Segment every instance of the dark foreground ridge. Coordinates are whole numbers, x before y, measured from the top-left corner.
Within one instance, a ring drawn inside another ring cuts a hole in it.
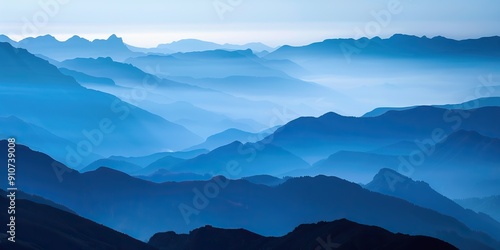
[[[345,219],[332,222],[321,222],[314,224],[307,224],[301,225],[287,235],[280,237],[265,237],[243,229],[221,229],[208,226],[196,229],[187,234],[177,234],[173,232],[157,233],[150,239],[149,244],[162,250],[187,250],[216,249],[220,250],[231,249],[247,250],[256,249],[273,249],[277,250],[286,249],[310,249],[314,250],[325,249],[413,249],[458,249],[453,246],[443,241],[433,238],[425,236],[412,236],[401,234],[395,234],[378,227],[358,224]]]
[[[132,250],[138,249],[145,250],[154,250],[155,248],[148,245],[125,234],[113,230],[109,228],[74,214],[47,205],[36,203],[28,200],[20,199],[16,200],[15,243],[8,241],[4,232],[0,232],[0,249],[19,250],[52,249],[70,249],[74,250],[79,249],[83,250],[88,249],[109,249]],[[0,200],[0,205],[3,209],[9,207],[9,201],[2,190]],[[0,215],[0,225],[6,225],[9,223],[8,213],[1,212]]]

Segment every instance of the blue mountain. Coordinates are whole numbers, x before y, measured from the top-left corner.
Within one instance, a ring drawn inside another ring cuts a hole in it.
[[[258,57],[250,50],[229,51],[223,50],[206,51],[183,53],[177,53],[166,56],[162,55],[151,55],[133,58],[128,59],[126,62],[130,63],[139,68],[146,71],[153,65],[159,68],[160,74],[170,77],[181,76],[186,76],[196,78],[222,78],[235,75],[248,76],[273,77],[287,77],[287,74],[280,70],[276,69],[275,64],[271,67],[266,64],[267,60],[262,59]]]
[[[331,155],[327,158],[314,163],[311,168],[304,171],[291,172],[290,175],[295,176],[305,175],[314,176],[320,174],[335,176],[358,183],[368,183],[379,170],[386,167],[390,167],[396,169],[400,162],[396,156],[363,152],[347,151],[340,151]]]
[[[267,129],[260,132],[256,133],[249,132],[233,128],[225,130],[219,133],[209,136],[206,141],[202,143],[189,148],[190,149],[203,149],[212,150],[217,148],[232,143],[230,142],[239,141],[246,144],[248,142],[253,143],[259,141],[266,137],[277,129],[277,127]]]
[[[1,35],[0,33],[0,42],[5,42],[10,44],[14,46],[16,45],[14,44],[18,43],[14,41],[7,36],[5,35]]]
[[[310,162],[315,162],[325,158],[334,153],[342,150],[347,151],[369,151],[403,141],[422,141],[431,137],[437,128],[442,134],[438,140],[460,129],[476,131],[486,136],[494,138],[500,138],[500,119],[495,119],[500,116],[500,107],[486,107],[468,111],[443,109],[426,106],[422,106],[408,110],[388,112],[380,116],[374,117],[347,117],[332,113],[328,113],[320,117],[302,117],[292,121],[281,127],[275,133],[265,140],[283,148],[297,155]]]
[[[172,121],[185,127],[192,131],[194,131],[201,136],[208,137],[226,130],[230,128],[248,131],[258,131],[264,129],[265,126],[251,119],[237,119],[231,118],[227,115],[216,111],[211,111],[199,107],[185,101],[176,101],[168,104],[159,104],[156,108],[152,107],[150,110],[161,115],[168,120]],[[220,146],[225,144],[219,144]]]
[[[414,151],[405,154],[341,151],[315,163],[312,168],[286,173],[291,176],[313,175],[322,174],[333,175],[360,183],[368,183],[371,179],[370,175],[375,175],[380,169],[387,168],[396,170],[429,183],[441,193],[449,197],[460,198],[479,196],[494,195],[500,187],[498,169],[498,165],[500,152],[499,139],[483,136],[473,131],[460,130],[451,134],[436,144],[421,144],[413,142]]]
[[[13,46],[26,49],[33,54],[41,54],[55,60],[59,61],[81,57],[87,58],[91,57],[95,58],[109,56],[118,61],[122,61],[130,57],[143,55],[141,53],[133,52],[127,48],[122,39],[117,37],[116,35],[112,35],[107,39],[97,39],[93,41],[89,41],[83,38],[76,36],[74,36],[65,41],[59,41],[52,36],[48,35],[43,36],[26,38],[16,43],[10,42]]]
[[[96,161],[95,161],[88,165],[84,168],[79,171],[82,172],[86,172],[93,171],[101,167],[105,167],[129,174],[132,174],[141,170],[143,168],[139,166],[125,161],[121,161],[108,159],[100,159]]]
[[[59,68],[59,71],[65,75],[73,77],[76,81],[84,86],[87,85],[116,85],[114,81],[112,79],[103,77],[96,77],[85,74],[77,71],[71,70],[64,68]]]
[[[467,110],[493,106],[494,107],[500,107],[500,97],[484,97],[486,98],[481,98],[473,100],[458,104],[435,105],[431,105],[434,107],[446,109],[460,109]],[[363,115],[363,117],[373,117],[381,115],[389,111],[398,111],[411,109],[417,107],[415,106],[411,107],[383,107],[377,108]]]
[[[208,150],[200,149],[198,150],[179,151],[173,152],[165,152],[157,153],[150,155],[135,157],[115,156],[111,156],[107,159],[118,161],[122,161],[130,163],[144,168],[153,163],[165,157],[172,157],[187,160],[185,159],[190,159],[206,153],[208,152]]]
[[[169,171],[164,168],[160,168],[153,173],[148,175],[137,175],[134,177],[144,180],[156,183],[175,182],[199,181],[207,181],[212,180],[213,176],[209,174],[203,174],[205,175],[190,173],[177,173]]]
[[[219,44],[211,42],[204,41],[196,39],[183,39],[181,40],[166,44],[161,44],[154,48],[146,49],[128,46],[134,51],[140,52],[155,53],[159,53],[170,54],[178,52],[191,52],[200,51],[215,50],[219,49],[224,50],[243,50],[250,49],[256,52],[267,51],[271,51],[275,49],[261,43],[248,43],[243,45],[225,44]]]
[[[272,98],[277,100],[286,98],[295,99],[317,99],[322,98],[327,100],[347,103],[348,102],[353,102],[346,97],[330,88],[312,82],[308,82],[293,78],[273,77],[239,76],[235,75],[230,77],[217,78],[186,79],[186,82],[200,87],[213,89],[237,96],[250,97],[253,99],[267,99]]]
[[[244,144],[238,141],[222,146],[207,153],[183,162],[170,170],[174,172],[184,172],[201,174],[224,175],[229,178],[247,177],[248,176],[264,174],[273,175],[281,175],[291,170],[307,168],[310,166],[305,161],[291,153],[279,147],[272,145],[249,143]],[[241,170],[228,173],[227,168],[236,168]]]
[[[27,200],[32,202],[49,206],[69,213],[76,214],[74,211],[62,205],[56,203],[50,200],[44,198],[40,196],[28,194],[24,192],[17,190],[16,193],[16,200]],[[2,189],[0,189],[0,194],[3,198],[10,194],[6,191]]]
[[[453,201],[435,191],[430,185],[422,181],[415,181],[391,169],[383,169],[373,177],[372,181],[365,186],[368,190],[403,199],[422,207],[431,209],[440,213],[451,216],[464,223],[472,229],[485,232],[500,241],[500,223],[490,217],[483,214],[479,214],[463,208]]]
[[[242,178],[242,179],[250,182],[256,184],[264,185],[269,186],[277,186],[287,181],[287,180],[291,178],[289,177],[280,178],[268,175],[258,175],[254,176],[251,176]]]
[[[157,170],[169,170],[176,166],[177,165],[187,160],[179,158],[169,155],[164,157],[153,162],[147,166],[139,170],[140,171],[133,172],[134,175],[143,175],[160,174]],[[165,173],[161,174],[165,175]]]
[[[383,39],[376,37],[370,39],[366,38],[354,39],[330,39],[319,42],[297,47],[289,46],[283,46],[270,54],[265,58],[276,59],[286,58],[289,59],[298,59],[302,57],[313,58],[320,58],[340,56],[351,47],[357,46],[363,56],[375,56],[406,57],[410,56],[414,58],[421,57],[455,56],[457,55],[476,56],[489,58],[497,57],[500,55],[497,49],[500,45],[500,37],[496,36],[492,37],[486,37],[477,39],[455,40],[439,36],[432,38],[412,36],[408,35],[397,34],[389,38]]]
[[[491,196],[480,198],[475,198],[459,199],[453,200],[459,204],[463,207],[469,209],[479,213],[483,213],[488,215],[500,222],[500,195],[494,195],[496,196]]]
[[[20,141],[29,146],[35,150],[44,151],[52,157],[60,161],[65,161],[67,154],[67,152],[61,149],[67,146],[76,147],[76,143],[58,136],[39,126],[26,122],[14,116],[10,116],[8,117],[0,117],[0,126],[2,129],[0,132],[0,138],[4,139],[11,138],[16,138],[16,140]],[[102,156],[92,153],[82,159],[82,164],[87,164],[94,160],[101,158]]]

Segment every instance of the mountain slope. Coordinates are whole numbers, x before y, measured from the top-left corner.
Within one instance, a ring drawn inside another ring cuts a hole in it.
[[[284,249],[389,249],[456,249],[454,246],[442,241],[428,237],[420,236],[412,236],[400,234],[394,234],[381,228],[358,224],[344,219],[332,222],[322,222],[314,224],[308,224],[300,225],[291,232],[286,235],[279,237],[266,237],[258,235],[243,229],[221,229],[208,226],[196,229],[187,234],[175,234],[174,232],[156,233],[147,243],[160,249],[180,250],[195,249],[273,249],[277,250]]]
[[[101,77],[96,77],[85,74],[77,71],[71,70],[64,68],[59,68],[59,71],[64,74],[72,77],[78,82],[81,84],[86,85],[100,84],[107,85],[115,85],[115,83],[112,79]]]
[[[120,161],[108,159],[100,159],[98,160],[93,162],[84,168],[79,171],[82,172],[86,172],[93,171],[101,167],[107,167],[122,172],[129,174],[132,174],[141,170],[143,168],[139,166],[125,161]]]
[[[91,154],[99,154],[105,156],[120,152],[127,154],[145,154],[154,152],[184,148],[199,142],[200,138],[181,126],[165,120],[144,110],[123,101],[114,96],[82,87],[71,77],[63,75],[57,68],[46,61],[34,56],[23,49],[16,49],[6,43],[0,43],[0,56],[5,59],[0,62],[0,98],[11,105],[0,105],[0,116],[9,116],[13,115],[27,122],[44,128],[59,137],[78,143],[78,148],[72,147],[68,148],[66,144],[56,147],[61,152],[65,152],[70,160],[64,159],[66,163],[77,169],[81,168],[83,158]]]
[[[313,164],[312,168],[306,170],[304,174],[312,176],[320,174],[335,176],[358,183],[368,183],[379,170],[385,167],[392,167],[396,168],[400,162],[397,157],[371,153],[348,151],[340,151],[331,155],[327,158],[319,161]]]
[[[14,116],[7,117],[0,117],[0,127],[2,128],[0,132],[0,139],[6,139],[12,137],[36,150],[44,151],[52,157],[61,161],[65,160],[67,156],[67,152],[61,149],[65,147],[75,147],[76,143],[73,142],[58,136],[50,132],[43,128],[33,124],[28,123]],[[98,159],[102,156],[92,153],[83,159],[82,160],[82,164],[89,163],[94,160]]]
[[[479,213],[484,213],[492,217],[500,222],[500,195],[495,195],[497,196],[493,196],[482,198],[478,198],[458,199],[454,201],[462,206],[462,207],[473,210]]]
[[[183,53],[177,53],[166,56],[162,55],[153,55],[131,58],[126,61],[143,70],[148,72],[148,67],[151,71],[151,65],[155,65],[159,70],[160,73],[163,72],[164,76],[186,76],[196,78],[222,78],[235,75],[242,76],[277,77],[287,77],[287,74],[273,67],[268,66],[250,50],[229,51],[221,50],[206,51]]]
[[[254,101],[234,96],[207,88],[201,88],[196,86],[162,78],[155,75],[158,71],[162,72],[155,62],[145,64],[145,68],[140,69],[130,64],[117,62],[109,58],[100,58],[94,59],[84,58],[62,61],[58,66],[81,72],[92,76],[109,78],[115,81],[118,86],[101,86],[93,85],[92,88],[101,91],[112,94],[132,103],[151,112],[159,115],[168,120],[179,121],[194,128],[199,128],[203,130],[204,126],[198,125],[206,123],[211,130],[209,135],[233,127],[246,127],[241,123],[246,123],[251,127],[261,121],[267,123],[271,118],[276,116],[272,111],[280,106],[268,101]],[[202,113],[203,117],[197,118],[198,114]],[[248,119],[242,122],[238,119]]]
[[[285,150],[279,147],[272,145],[249,143],[244,144],[238,141],[235,141],[231,143],[220,147],[208,153],[183,162],[172,168],[171,171],[180,172],[184,172],[200,174],[205,174],[209,173],[215,175],[225,173],[226,177],[236,178],[262,174],[275,175],[273,176],[281,175],[291,170],[306,168],[310,166],[300,158]],[[234,165],[241,169],[240,173],[227,174],[226,168]]]
[[[25,250],[46,249],[135,249],[157,249],[127,235],[120,233],[74,214],[63,211],[53,207],[26,200],[20,199],[16,201],[16,242],[13,243],[7,240],[4,234],[0,234],[0,249],[21,249]],[[7,213],[1,213],[0,218],[0,222],[4,225],[10,223]],[[0,206],[8,208],[9,200],[3,196],[0,199]]]
[[[172,169],[172,168],[181,163],[185,161],[185,160],[168,155],[152,163],[138,171],[135,172],[134,175],[149,175],[154,173],[161,169],[168,170]]]
[[[434,210],[453,217],[464,223],[472,229],[485,232],[499,240],[500,240],[500,223],[489,217],[481,214],[478,214],[470,210],[463,209],[461,206],[432,189],[427,183],[420,181],[415,181],[390,169],[382,169],[378,174],[374,176],[373,180],[364,187],[370,190],[391,196],[397,197],[411,202],[417,205]]]

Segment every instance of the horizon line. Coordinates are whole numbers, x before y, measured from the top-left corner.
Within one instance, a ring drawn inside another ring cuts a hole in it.
[[[365,36],[357,38],[351,37],[333,37],[306,43],[294,44],[295,45],[287,44],[281,44],[277,46],[273,46],[269,45],[264,42],[255,41],[251,42],[241,43],[223,43],[191,37],[184,38],[176,40],[171,40],[159,43],[152,47],[145,47],[134,45],[125,41],[127,40],[121,35],[114,33],[96,38],[89,38],[82,35],[75,34],[68,37],[67,35],[55,35],[47,33],[42,35],[34,36],[27,36],[20,39],[13,38],[6,34],[0,34],[0,36],[4,36],[13,41],[17,43],[30,38],[34,39],[42,37],[49,37],[53,38],[57,41],[62,43],[67,41],[73,38],[78,38],[86,40],[90,42],[99,41],[103,41],[108,40],[113,37],[115,37],[122,40],[124,44],[130,46],[139,48],[146,49],[156,48],[161,45],[173,43],[186,40],[195,40],[199,41],[212,43],[220,45],[234,45],[241,46],[254,43],[259,43],[271,48],[275,49],[284,46],[306,46],[314,43],[323,42],[327,40],[353,39],[357,40],[362,39],[373,39],[377,38],[382,39],[389,39],[397,35],[410,36],[412,37],[432,39],[440,37],[451,40],[459,41],[470,40],[475,40],[479,39],[486,38],[500,37],[500,35],[486,36],[474,37],[460,38],[462,39],[453,38],[441,35],[430,36],[424,35],[416,35],[400,33],[394,33],[389,35],[383,36],[375,36],[371,37]]]

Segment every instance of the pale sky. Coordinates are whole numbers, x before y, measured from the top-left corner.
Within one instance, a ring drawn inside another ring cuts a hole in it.
[[[194,38],[221,43],[235,43],[262,42],[272,46],[287,44],[294,45],[302,45],[330,38],[372,36],[388,37],[396,33],[400,33],[431,37],[439,35],[458,39],[500,35],[500,0],[492,0],[461,1],[455,0],[278,0],[144,0],[138,1],[114,0],[0,0],[0,34],[4,34],[16,40],[28,37],[50,34],[62,41],[76,34],[89,39],[106,38],[113,34],[123,38],[127,44],[144,47],[154,47],[158,44],[165,43],[187,38]],[[378,19],[374,13],[389,14]],[[388,5],[399,6],[392,10]]]

